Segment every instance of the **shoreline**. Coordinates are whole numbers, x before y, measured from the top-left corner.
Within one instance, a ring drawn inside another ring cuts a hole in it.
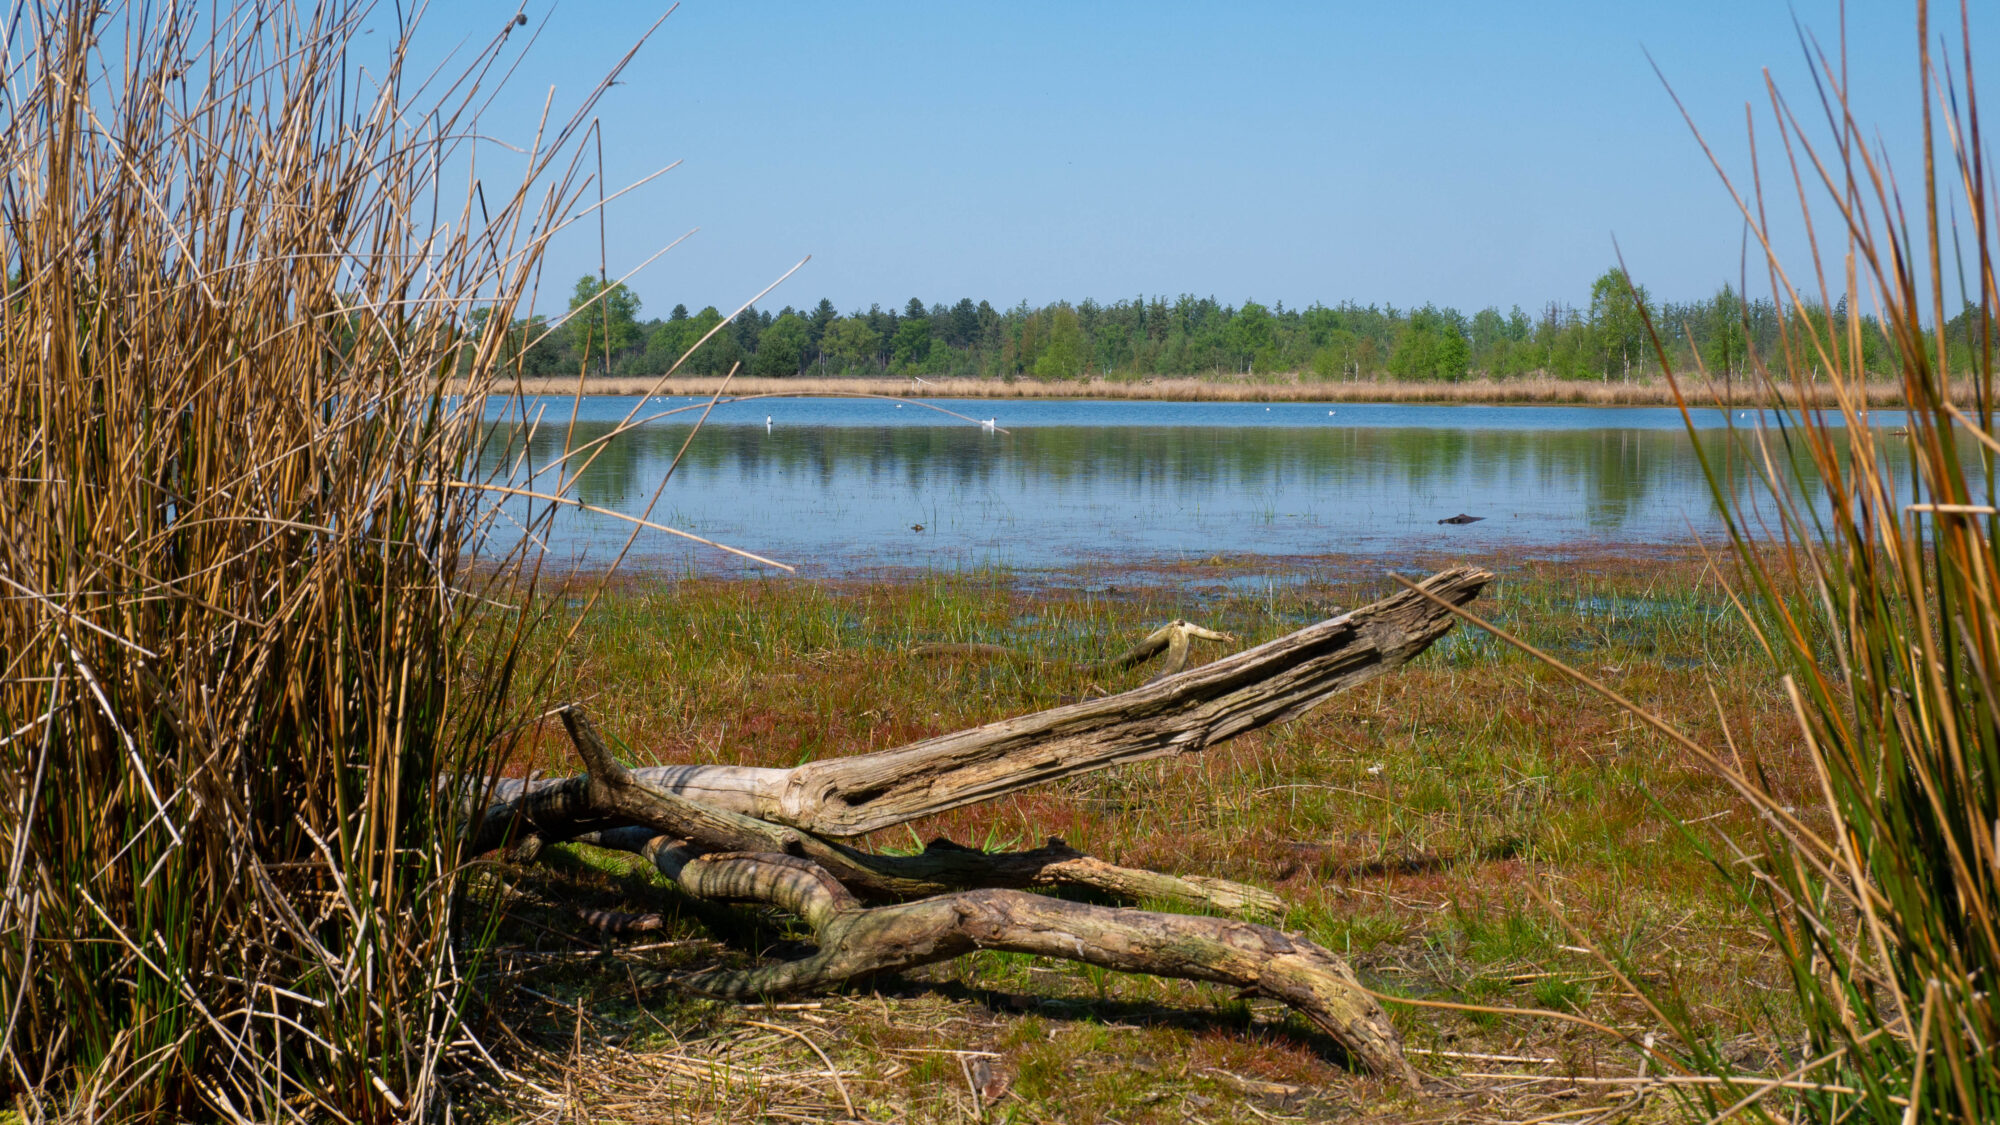
[[[778,395],[803,397],[864,396],[907,398],[1134,400],[1145,401],[1400,403],[1484,405],[1676,406],[1673,389],[1663,378],[1630,382],[1597,382],[1535,378],[1503,380],[1477,379],[1451,383],[1399,381],[1322,381],[1276,376],[1263,379],[1167,378],[1045,382],[1037,380],[862,378],[678,377],[663,381],[655,377],[538,378],[499,382],[494,393],[563,396],[575,394],[622,396],[661,395],[712,395],[726,387],[731,397]],[[1686,384],[1682,389],[1692,407],[1761,405],[1763,388],[1740,380],[1731,386]],[[1901,384],[1885,381],[1866,385],[1867,406],[1881,408],[1902,407]],[[1830,386],[1814,405],[1835,406]],[[1970,387],[1957,398],[1970,399]]]
[[[834,589],[914,587],[941,580],[1004,587],[1026,592],[1097,589],[1102,592],[1224,585],[1254,575],[1287,587],[1314,582],[1372,580],[1390,571],[1426,573],[1469,562],[1503,575],[1530,568],[1573,568],[1584,573],[1619,573],[1652,567],[1713,573],[1714,551],[1697,540],[1652,542],[1615,539],[1533,546],[1505,543],[1472,543],[1407,551],[1377,550],[1271,554],[1220,551],[1205,557],[1164,555],[1123,556],[1109,553],[1040,566],[997,563],[948,566],[880,559],[846,570],[824,570],[808,566],[790,574],[756,567],[688,567],[684,561],[631,556],[614,571],[597,561],[577,560],[567,566],[544,566],[539,579],[554,589],[588,588],[599,583],[627,591],[672,589],[687,584],[802,583]],[[509,583],[526,577],[522,569],[474,563],[483,578]]]

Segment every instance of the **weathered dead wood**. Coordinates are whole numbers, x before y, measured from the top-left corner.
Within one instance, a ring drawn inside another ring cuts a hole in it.
[[[805,958],[747,969],[701,971],[676,978],[685,987],[722,998],[743,998],[831,988],[858,978],[951,959],[984,948],[1078,961],[1126,972],[1217,982],[1283,1002],[1318,1025],[1362,1065],[1374,1072],[1416,1083],[1395,1031],[1377,1002],[1361,989],[1344,960],[1314,943],[1248,922],[1085,905],[1014,890],[985,889],[872,908],[862,906],[824,867],[795,856],[749,853],[704,853],[661,835],[642,848],[657,870],[690,894],[710,901],[766,903],[796,914],[812,926],[818,950]]]
[[[1124,670],[1149,661],[1163,652],[1168,654],[1154,680],[1184,671],[1192,640],[1223,642],[1236,640],[1232,635],[1213,631],[1178,618],[1159,628],[1125,651],[1105,661],[1081,666],[1084,671],[1109,671]],[[962,656],[1006,659],[1019,663],[1049,663],[1044,658],[996,644],[972,642],[933,642],[912,646],[908,651],[913,656]]]
[[[919,855],[899,856],[870,853],[796,829],[705,806],[656,785],[618,763],[587,717],[573,706],[558,712],[589,772],[558,787],[537,790],[516,806],[514,819],[491,819],[489,833],[479,840],[479,851],[522,840],[576,839],[633,852],[654,835],[665,833],[713,850],[774,852],[809,858],[864,896],[875,898],[914,898],[973,887],[1079,886],[1132,899],[1169,898],[1235,913],[1280,914],[1286,905],[1280,897],[1259,888],[1206,876],[1177,876],[1117,866],[1082,854],[1056,840],[1030,852],[990,853],[936,840]],[[595,825],[586,832],[551,832],[548,822],[564,826]]]
[[[632,776],[658,792],[676,795],[709,810],[725,811],[830,837],[851,837],[1082,773],[1174,753],[1193,753],[1235,735],[1302,714],[1336,692],[1370,680],[1414,657],[1452,626],[1450,612],[1408,590],[1256,647],[1114,696],[1085,701],[877,752],[812,762],[790,770],[685,765],[636,770]],[[588,777],[529,782],[497,781],[481,834],[496,823],[531,821],[557,838],[614,825],[571,818],[598,814],[582,797],[590,783]],[[1492,575],[1475,567],[1456,567],[1418,584],[1444,602],[1461,606],[1476,596]]]
[[[864,899],[898,899],[929,896],[975,888],[1081,888],[1133,901],[1164,899],[1210,908],[1232,915],[1280,916],[1288,905],[1282,897],[1262,888],[1204,875],[1174,875],[1116,865],[1079,852],[1060,839],[1051,837],[1043,847],[1018,852],[986,852],[940,838],[930,841],[922,853],[907,856],[866,853],[830,841],[802,842],[801,854],[819,853],[829,858],[821,863]],[[650,828],[635,826],[588,833],[572,841],[637,854],[657,834]]]
[[[1177,619],[1161,627],[1124,652],[1098,666],[1107,669],[1127,669],[1150,660],[1164,651],[1168,655],[1160,677],[1184,671],[1191,641],[1196,639],[1217,642],[1233,642],[1236,638],[1229,634],[1213,631],[1186,621]]]
[[[1313,1020],[1364,1066],[1379,1073],[1413,1079],[1393,1027],[1340,958],[1312,943],[1248,922],[1099,907],[990,886],[876,908],[863,907],[845,884],[880,877],[871,869],[842,868],[862,853],[805,832],[702,806],[649,784],[619,765],[581,712],[569,707],[560,713],[590,771],[584,795],[590,815],[644,825],[596,833],[594,842],[640,852],[668,878],[697,898],[770,904],[797,914],[814,929],[819,950],[804,959],[747,970],[713,970],[679,978],[689,988],[726,998],[830,988],[856,978],[950,959],[983,948],[1052,956],[1125,971],[1225,983],[1282,1001]],[[961,863],[964,876],[985,877],[991,857],[947,847],[928,849],[943,864]],[[1096,871],[1121,871],[1124,877],[1147,875],[1093,862]],[[920,860],[924,857],[861,857],[872,860]],[[1043,867],[1082,867],[1070,859]],[[824,855],[836,869],[815,862]]]

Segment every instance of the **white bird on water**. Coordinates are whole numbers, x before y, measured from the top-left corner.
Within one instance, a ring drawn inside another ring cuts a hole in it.
[[[767,433],[771,431],[772,425],[772,417],[767,415],[766,422]]]
[[[988,418],[979,422],[983,429],[992,430],[996,428],[996,419]]]

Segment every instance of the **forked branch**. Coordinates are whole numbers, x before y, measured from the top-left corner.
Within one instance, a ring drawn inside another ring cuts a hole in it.
[[[662,835],[649,840],[642,850],[658,871],[688,893],[702,899],[774,905],[804,919],[814,932],[818,950],[804,958],[746,969],[698,971],[679,978],[681,985],[707,994],[734,999],[831,988],[870,975],[944,961],[984,948],[1074,960],[1126,972],[1221,983],[1286,1003],[1327,1033],[1359,1064],[1379,1074],[1416,1082],[1393,1027],[1376,1001],[1359,988],[1351,970],[1341,958],[1309,941],[1248,922],[1092,906],[1014,890],[985,889],[872,908],[863,906],[823,867],[793,855],[701,852]]]
[[[852,837],[1087,772],[1170,754],[1195,753],[1230,737],[1303,714],[1331,695],[1399,667],[1450,629],[1450,611],[1407,589],[1358,609],[1247,650],[1121,693],[947,734],[886,751],[817,761],[788,770],[727,766],[671,766],[632,771],[635,781],[711,810],[731,812],[827,837]],[[563,837],[612,824],[589,824],[566,830],[559,823],[568,812],[586,809],[587,777],[536,782],[499,781],[479,836],[505,835],[507,824],[530,820]],[[1420,582],[1420,588],[1451,606],[1470,602],[1493,576],[1477,567],[1456,567]]]
[[[935,839],[921,854],[905,856],[874,854],[805,832],[693,801],[647,780],[644,772],[623,768],[579,708],[565,707],[558,712],[589,772],[533,791],[510,805],[509,817],[491,816],[479,842],[480,851],[532,839],[539,843],[570,839],[633,852],[652,836],[664,833],[710,850],[775,852],[813,859],[860,895],[881,899],[913,898],[974,887],[1081,887],[1133,900],[1173,899],[1234,914],[1281,914],[1285,905],[1280,897],[1260,888],[1208,876],[1178,876],[1119,866],[1082,854],[1058,839],[1032,851],[991,853]]]

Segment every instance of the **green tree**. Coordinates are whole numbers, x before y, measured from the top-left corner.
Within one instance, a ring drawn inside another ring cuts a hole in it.
[[[979,310],[969,298],[963,298],[952,308],[943,334],[946,343],[954,347],[964,347],[973,343],[978,337],[981,327],[981,318]]]
[[[1084,369],[1086,353],[1084,336],[1081,323],[1074,309],[1065,303],[1056,306],[1050,321],[1046,342],[1034,364],[1034,374],[1039,378],[1069,379],[1078,377]]]
[[[1224,330],[1224,343],[1239,371],[1272,370],[1278,366],[1277,320],[1267,308],[1253,301],[1246,301],[1229,320]]]
[[[761,333],[750,367],[754,375],[779,377],[796,375],[802,370],[810,344],[810,329],[806,320],[795,313],[784,313]]]
[[[686,317],[684,308],[683,317],[659,323],[648,337],[645,355],[644,370],[650,374],[663,374],[672,369],[696,338],[688,330],[691,321]]]
[[[1508,322],[1495,307],[1488,306],[1475,314],[1471,322],[1470,345],[1473,363],[1490,375],[1498,376],[1505,366],[1511,341],[1508,336]]]
[[[1634,363],[1642,358],[1645,341],[1645,323],[1642,311],[1648,299],[1646,289],[1632,285],[1622,269],[1612,268],[1596,280],[1592,286],[1589,322],[1595,336],[1603,374],[1607,381],[1614,370],[1629,380]]]
[[[1355,333],[1344,328],[1335,328],[1328,332],[1324,343],[1312,354],[1311,367],[1314,374],[1321,379],[1332,379],[1352,377],[1358,370],[1358,340]]]
[[[835,307],[829,299],[822,298],[807,319],[812,347],[816,350],[821,349],[823,339],[827,330],[838,317]]]
[[[1389,359],[1389,372],[1399,378],[1434,380],[1460,380],[1466,375],[1470,361],[1470,346],[1452,316],[1430,304],[1409,314],[1400,331]]]
[[[857,317],[837,318],[831,323],[821,341],[822,355],[840,369],[847,370],[872,366],[876,363],[879,353],[880,339],[863,318]]]
[[[642,337],[637,318],[641,307],[639,297],[622,283],[609,283],[588,274],[578,278],[568,305],[570,314],[566,321],[572,348],[582,363],[599,372],[608,371],[611,359],[641,344]]]
[[[931,326],[929,318],[911,317],[903,320],[898,327],[892,341],[892,363],[899,370],[913,368],[922,364],[929,354],[931,347]]]
[[[1727,382],[1741,369],[1746,357],[1743,304],[1733,288],[1727,282],[1709,303],[1705,313],[1706,340],[1702,352],[1703,361],[1710,375],[1720,377]]]
[[[723,374],[742,359],[743,353],[732,332],[725,328],[698,347],[682,369],[690,374],[705,375]],[[715,306],[707,306],[684,322],[688,326],[684,329],[688,346],[692,346],[711,330],[723,322],[723,316]]]

